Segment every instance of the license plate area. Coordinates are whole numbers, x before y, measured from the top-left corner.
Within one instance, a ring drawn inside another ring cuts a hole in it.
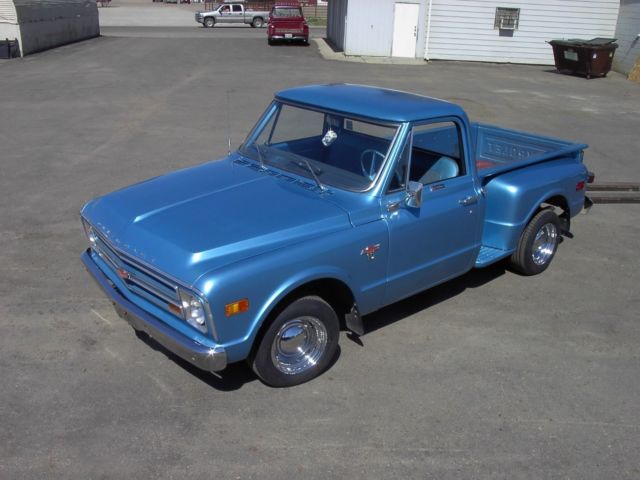
[[[288,39],[289,39],[293,37],[294,36],[290,33],[287,33],[283,36]]]

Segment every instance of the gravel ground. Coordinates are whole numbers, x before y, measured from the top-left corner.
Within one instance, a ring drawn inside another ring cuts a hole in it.
[[[215,36],[190,38],[192,28],[164,30],[169,38],[145,38],[157,29],[130,29],[130,36],[108,36],[0,64],[3,92],[0,137],[2,168],[0,179],[0,372],[0,478],[230,478],[419,478],[590,479],[639,478],[640,412],[640,342],[638,274],[639,206],[599,206],[573,222],[574,239],[565,241],[548,272],[528,279],[511,273],[501,265],[474,272],[366,317],[367,333],[359,345],[342,336],[340,358],[325,375],[303,386],[281,390],[267,388],[243,365],[233,365],[219,376],[205,374],[139,340],[113,310],[83,269],[78,256],[86,246],[77,211],[88,199],[138,181],[226,154],[226,95],[231,97],[230,122],[234,145],[239,143],[278,88],[315,82],[348,81],[397,88],[449,99],[465,107],[473,119],[589,143],[586,162],[601,180],[640,181],[640,94],[640,88],[614,72],[605,79],[589,80],[555,74],[547,67],[440,62],[422,66],[356,64],[323,60],[314,47],[268,47],[265,38]]]

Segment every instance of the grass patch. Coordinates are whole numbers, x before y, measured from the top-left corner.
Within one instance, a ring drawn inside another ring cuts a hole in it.
[[[311,26],[326,26],[326,18],[318,17],[306,17],[306,19],[307,23]]]

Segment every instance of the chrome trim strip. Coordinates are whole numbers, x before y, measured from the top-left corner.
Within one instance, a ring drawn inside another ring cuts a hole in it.
[[[173,329],[157,318],[149,314],[142,309],[125,298],[103,273],[93,260],[88,249],[81,256],[82,261],[91,276],[107,295],[112,302],[118,314],[136,330],[143,331],[165,348],[189,363],[205,371],[216,372],[224,369],[227,365],[227,355],[224,347],[217,345],[212,347],[204,345],[187,337]]]
[[[176,298],[172,298],[161,291],[155,286],[146,281],[131,271],[117,264],[108,252],[103,251],[100,245],[96,244],[93,249],[105,262],[111,266],[117,274],[120,270],[125,270],[127,274],[127,278],[122,278],[125,283],[130,282],[137,285],[165,302],[173,304],[180,307],[180,304],[177,292],[177,287],[170,285],[153,275],[148,275],[168,288],[173,290],[176,294]],[[98,235],[101,241],[109,248],[108,244],[101,235]],[[138,268],[136,264],[132,264],[133,268]],[[144,269],[139,269],[145,273],[147,273]]]
[[[174,299],[167,296],[163,293],[159,291],[153,286],[142,279],[133,273],[134,272],[127,271],[128,276],[126,280],[131,282],[146,290],[150,293],[157,296],[161,299],[178,307],[180,307],[179,303]]]

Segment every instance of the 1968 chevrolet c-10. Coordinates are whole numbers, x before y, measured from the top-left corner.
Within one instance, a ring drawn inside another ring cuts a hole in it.
[[[321,375],[336,354],[340,327],[363,334],[362,316],[452,278],[508,257],[513,268],[526,276],[544,272],[555,255],[561,235],[569,233],[570,219],[588,205],[584,185],[593,179],[582,162],[584,145],[470,122],[460,106],[428,97],[374,87],[336,84],[293,88],[279,92],[239,149],[223,159],[164,175],[95,199],[83,207],[81,217],[90,245],[81,259],[125,320],[182,358],[205,371],[221,371],[228,363],[247,360],[257,375],[269,386],[292,386]]]

